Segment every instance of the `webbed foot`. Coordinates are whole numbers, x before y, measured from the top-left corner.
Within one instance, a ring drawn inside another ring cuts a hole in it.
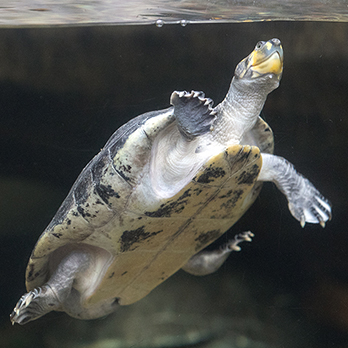
[[[235,235],[234,239],[228,242],[220,248],[225,249],[227,249],[227,251],[239,251],[241,250],[241,246],[240,248],[239,243],[244,242],[244,241],[251,242],[254,235],[251,231],[248,231],[240,233],[236,235]]]
[[[325,222],[331,219],[331,205],[329,201],[323,197],[310,181],[297,172],[291,163],[281,157],[269,154],[262,153],[263,162],[260,174],[257,180],[264,181],[273,181],[288,200],[288,206],[291,213],[300,223],[303,228],[306,223],[318,223],[323,227],[325,227]]]
[[[191,274],[199,276],[207,275],[212,273],[218,270],[228,257],[232,251],[240,251],[241,249],[239,243],[246,241],[250,242],[252,237],[255,235],[249,231],[236,235],[234,239],[224,244],[219,248],[215,250],[204,250],[191,257],[187,263],[182,267],[183,270]]]
[[[11,324],[17,323],[22,325],[28,322],[36,319],[51,311],[56,309],[58,306],[58,301],[55,296],[50,286],[46,285],[35,289],[23,295],[17,303],[13,311],[10,316]]]
[[[304,227],[306,223],[319,223],[324,229],[326,221],[331,220],[331,205],[329,201],[321,195],[319,191],[313,186],[309,180],[302,177],[302,181],[301,186],[302,186],[301,195],[297,195],[293,194],[288,204],[289,209],[292,215],[299,221],[300,221],[301,227]]]

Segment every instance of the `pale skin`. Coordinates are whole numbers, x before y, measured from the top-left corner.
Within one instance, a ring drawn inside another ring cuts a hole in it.
[[[174,92],[171,101],[174,106],[173,112],[177,121],[177,127],[168,131],[168,136],[157,142],[160,153],[155,157],[156,161],[151,168],[158,174],[152,182],[153,193],[165,198],[177,192],[190,181],[202,164],[213,154],[223,150],[232,144],[243,144],[258,145],[252,143],[251,131],[255,125],[268,94],[278,87],[282,72],[282,49],[279,40],[274,39],[264,43],[260,43],[250,55],[238,65],[226,98],[214,110],[210,108],[209,99],[204,99],[200,93],[190,95],[190,100],[187,105],[182,103],[187,96],[184,92]],[[106,315],[114,311],[118,304],[118,298],[110,299],[86,308],[82,304],[82,297],[89,291],[88,279],[93,276],[95,269],[98,265],[98,252],[91,247],[87,248],[80,246],[63,256],[46,284],[27,293],[20,299],[11,315],[12,323],[24,324],[53,310],[64,311],[75,318],[90,319]],[[262,167],[257,180],[274,182],[287,199],[291,214],[304,226],[306,222],[311,223],[319,223],[323,228],[331,216],[331,208],[329,203],[308,180],[298,173],[291,164],[281,157],[262,152]],[[239,244],[243,241],[251,241],[252,232],[243,232],[217,250],[200,252],[192,257],[182,269],[194,275],[205,275],[215,272],[223,263],[232,251],[240,250]],[[192,105],[200,98],[205,102],[202,114],[198,113],[192,118]],[[166,143],[170,135],[174,142]],[[202,122],[202,117],[206,118],[207,122]]]

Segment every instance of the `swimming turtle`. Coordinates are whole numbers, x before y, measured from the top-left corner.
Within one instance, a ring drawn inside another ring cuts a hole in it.
[[[226,98],[213,109],[213,101],[200,92],[173,91],[170,100],[172,106],[167,109],[145,113],[133,119],[121,127],[113,134],[104,147],[83,170],[56,214],[39,239],[31,255],[26,273],[27,293],[19,300],[11,315],[12,323],[24,324],[53,310],[66,312],[73,317],[84,319],[98,318],[112,312],[120,305],[127,305],[138,301],[179,269],[199,276],[217,271],[232,250],[238,250],[240,241],[252,239],[251,231],[243,233],[217,250],[201,251],[229,229],[255,201],[264,180],[274,182],[287,199],[291,214],[304,226],[306,222],[324,224],[331,216],[331,205],[307,179],[300,175],[288,161],[273,154],[273,135],[271,129],[259,116],[268,94],[279,86],[283,68],[283,49],[278,38],[265,42],[259,42],[251,54],[238,64]]]

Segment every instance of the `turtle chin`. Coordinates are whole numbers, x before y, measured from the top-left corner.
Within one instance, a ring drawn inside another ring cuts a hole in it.
[[[259,94],[266,95],[270,93],[274,90],[279,87],[280,82],[281,78],[281,75],[276,74],[272,73],[268,73],[257,77],[258,78],[249,78],[237,79],[239,85],[242,85],[244,90],[248,90],[254,94],[254,93]]]

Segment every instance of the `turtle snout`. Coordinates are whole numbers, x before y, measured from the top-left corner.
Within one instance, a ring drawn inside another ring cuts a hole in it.
[[[275,38],[274,38],[271,40],[274,45],[276,46],[280,46],[281,45],[281,41],[279,39]]]

